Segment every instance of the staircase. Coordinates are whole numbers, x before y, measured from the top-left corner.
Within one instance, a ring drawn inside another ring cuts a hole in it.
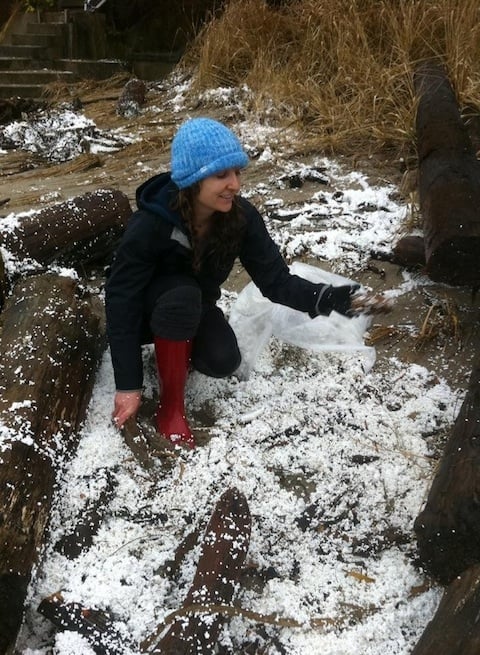
[[[83,34],[97,18],[91,13],[85,13],[83,0],[64,0],[58,3],[60,10],[54,11],[23,13],[13,24],[4,41],[0,43],[0,98],[22,97],[27,98],[41,98],[45,90],[45,86],[54,82],[70,83],[84,79],[105,79],[119,72],[125,72],[126,66],[117,60],[109,60],[101,58],[88,58],[76,57],[81,46]],[[97,22],[95,29],[100,29]]]

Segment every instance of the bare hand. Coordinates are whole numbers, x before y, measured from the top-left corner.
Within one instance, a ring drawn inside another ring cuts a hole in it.
[[[141,391],[116,391],[114,399],[114,410],[112,414],[112,418],[114,423],[117,428],[121,428],[129,418],[136,415],[141,403]]]

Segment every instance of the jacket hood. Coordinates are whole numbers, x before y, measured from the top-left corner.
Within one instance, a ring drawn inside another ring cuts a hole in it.
[[[156,175],[142,183],[136,190],[136,201],[138,209],[150,212],[161,216],[175,225],[182,226],[183,224],[182,218],[177,210],[172,209],[172,205],[178,192],[178,188],[171,178],[170,173],[162,173]]]

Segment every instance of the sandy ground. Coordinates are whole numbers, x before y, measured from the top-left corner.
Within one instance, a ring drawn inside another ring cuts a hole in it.
[[[13,150],[0,157],[0,217],[41,208],[100,189],[113,188],[123,191],[135,208],[135,189],[148,177],[169,167],[169,142],[186,113],[173,111],[165,99],[169,89],[159,87],[148,92],[145,112],[131,118],[119,117],[114,109],[124,84],[116,83],[79,88],[77,94],[86,116],[91,118],[100,130],[117,131],[123,135],[138,134],[142,139],[115,151],[97,153],[88,151],[72,160],[59,164],[51,164],[28,152]],[[470,289],[433,284],[412,285],[412,289],[399,296],[391,313],[375,317],[369,337],[377,352],[376,367],[389,376],[401,376],[392,365],[392,356],[405,362],[420,364],[435,372],[454,389],[466,390],[479,345],[479,306]],[[400,266],[372,258],[349,275],[378,293],[399,287],[405,272]],[[403,176],[399,162],[358,157],[354,160],[342,162],[345,168],[367,173],[373,183],[393,184],[400,196]],[[259,188],[261,182],[269,180],[274,170],[268,160],[254,159],[244,175],[245,188]],[[279,186],[274,192],[286,207],[293,206],[304,197],[312,197],[316,190],[314,181],[306,181],[301,189]],[[248,281],[248,275],[236,266],[226,285],[229,290],[240,291]],[[308,479],[295,477],[281,482],[284,488],[301,487],[307,495],[310,491]],[[235,120],[231,108],[208,108],[208,113],[218,118]],[[440,458],[444,435],[437,433],[431,449]],[[310,165],[316,157],[298,157],[298,163]],[[189,114],[206,112],[204,106],[189,109]],[[65,95],[60,100],[71,101],[76,98]],[[209,425],[202,414],[200,424]],[[252,197],[255,203],[263,199]],[[322,262],[310,262],[323,267]],[[455,406],[451,414],[461,409]],[[145,409],[152,415],[152,407]]]
[[[79,87],[59,96],[57,102],[80,101],[85,115],[95,121],[97,128],[141,134],[142,140],[110,153],[86,152],[73,160],[58,164],[46,163],[31,153],[14,150],[3,156],[0,171],[0,216],[38,209],[101,188],[115,188],[124,191],[134,208],[136,187],[154,173],[168,168],[170,140],[183,117],[182,112],[173,112],[162,103],[167,91],[160,84],[147,93],[147,107],[155,109],[127,119],[116,114],[116,105],[125,81],[113,80],[104,84]],[[382,355],[396,356],[403,360],[424,365],[435,371],[455,388],[466,388],[479,346],[479,303],[470,289],[434,284],[403,294],[389,315],[376,317],[370,333],[372,342],[377,347],[377,366],[382,366]],[[398,286],[401,267],[372,258],[368,265],[355,272],[354,278],[378,292]],[[369,174],[373,180],[391,183],[401,188],[402,173],[397,162],[357,158],[350,165]],[[268,178],[268,163],[256,161],[247,170],[244,176],[246,187]],[[244,271],[236,268],[228,282],[228,289],[239,290],[249,280]],[[278,196],[288,205],[294,203],[299,192],[296,188],[278,189]],[[228,108],[216,110],[219,119],[228,118]]]

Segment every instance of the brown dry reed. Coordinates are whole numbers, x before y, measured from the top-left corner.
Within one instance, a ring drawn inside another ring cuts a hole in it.
[[[252,99],[247,111],[285,125],[297,125],[301,130],[303,147],[339,153],[370,153],[392,147],[399,151],[410,150],[415,138],[415,98],[412,79],[416,64],[427,58],[438,58],[445,66],[460,103],[480,105],[480,3],[476,0],[294,0],[272,6],[261,0],[229,0],[203,28],[182,61],[182,66],[194,71],[192,94],[214,87],[249,87]]]

